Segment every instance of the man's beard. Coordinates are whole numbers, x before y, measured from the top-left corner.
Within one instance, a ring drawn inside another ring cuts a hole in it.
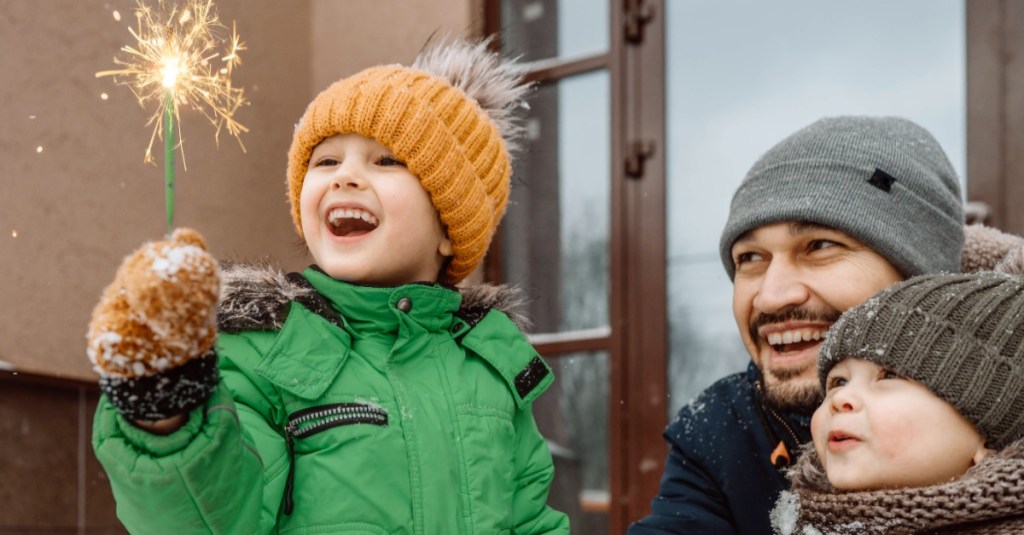
[[[805,413],[810,413],[820,404],[822,397],[816,374],[813,380],[800,381],[800,377],[805,373],[806,368],[796,369],[788,368],[773,370],[766,370],[763,363],[757,364],[763,378],[765,399],[773,406],[781,410]],[[758,334],[758,329],[764,325],[784,323],[790,321],[803,321],[822,322],[831,324],[838,320],[841,313],[835,309],[819,310],[809,310],[799,307],[791,307],[775,313],[759,314],[752,319],[750,329],[750,337],[762,344],[768,343]],[[816,367],[816,361],[812,366]]]
[[[812,381],[799,381],[800,370],[787,370],[771,371],[761,368],[766,401],[771,405],[783,411],[808,414],[814,411],[820,403],[822,398],[819,384],[816,379]]]

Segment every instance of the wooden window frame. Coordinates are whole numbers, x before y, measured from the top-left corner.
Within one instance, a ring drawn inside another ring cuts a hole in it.
[[[610,496],[608,533],[624,533],[630,522],[648,514],[660,480],[668,449],[661,435],[667,422],[668,352],[666,249],[666,215],[664,25],[664,0],[610,0],[609,49],[604,53],[572,58],[555,58],[532,63],[527,79],[544,85],[578,74],[607,69],[610,81],[611,150],[610,278],[609,328],[533,337],[538,352],[549,357],[581,351],[607,351],[610,359],[609,431]],[[485,1],[485,34],[501,34],[501,0]],[[503,281],[501,240],[497,240],[489,256],[485,272],[488,280]],[[642,174],[627,173],[627,161],[642,147]],[[640,33],[634,32],[627,38],[629,26]]]
[[[1024,234],[1024,211],[1017,208],[1018,201],[1024,200],[1024,155],[1020,149],[1024,144],[1024,64],[1014,59],[1024,52],[1024,4],[1005,0],[965,0],[967,85],[967,199],[984,204],[986,215],[985,222],[1004,231],[1019,235]]]

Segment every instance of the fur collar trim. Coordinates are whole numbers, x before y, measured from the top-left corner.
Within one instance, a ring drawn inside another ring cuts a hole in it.
[[[336,314],[330,306],[299,273],[286,273],[268,264],[224,264],[221,273],[221,293],[218,314],[218,328],[223,331],[233,333],[249,330],[276,330],[282,327],[287,314],[288,303],[298,301],[315,312],[329,318]],[[482,284],[470,287],[454,288],[462,294],[462,303],[456,315],[474,326],[491,308],[506,313],[521,330],[529,327],[529,321],[520,311],[525,303],[522,292],[515,286]]]
[[[1024,275],[1024,240],[1019,236],[1006,233],[994,228],[978,224],[964,226],[965,242],[961,258],[962,270],[965,273],[988,270],[1019,275]]]

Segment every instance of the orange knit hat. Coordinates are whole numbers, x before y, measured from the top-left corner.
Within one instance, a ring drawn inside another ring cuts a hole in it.
[[[425,51],[413,66],[389,65],[371,67],[332,84],[311,102],[296,128],[289,153],[287,180],[292,216],[300,237],[302,232],[299,196],[313,149],[325,138],[353,132],[376,140],[394,152],[420,180],[433,202],[452,242],[454,255],[440,279],[454,285],[480,265],[507,205],[512,163],[506,138],[517,136],[520,130],[510,119],[510,108],[519,102],[526,87],[520,83],[522,71],[486,50],[486,41],[475,44],[457,41]]]

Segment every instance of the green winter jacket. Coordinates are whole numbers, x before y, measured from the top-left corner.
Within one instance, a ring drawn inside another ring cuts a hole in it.
[[[93,446],[111,481],[119,518],[132,533],[325,534],[495,534],[568,533],[568,518],[545,505],[553,473],[551,456],[532,418],[531,403],[553,380],[549,369],[507,315],[479,303],[464,303],[461,293],[435,285],[412,284],[393,288],[363,287],[339,282],[314,269],[294,277],[242,268],[225,272],[226,298],[222,300],[216,349],[220,360],[221,383],[205,406],[192,412],[186,425],[168,436],[157,436],[130,425],[104,398],[96,410]]]

